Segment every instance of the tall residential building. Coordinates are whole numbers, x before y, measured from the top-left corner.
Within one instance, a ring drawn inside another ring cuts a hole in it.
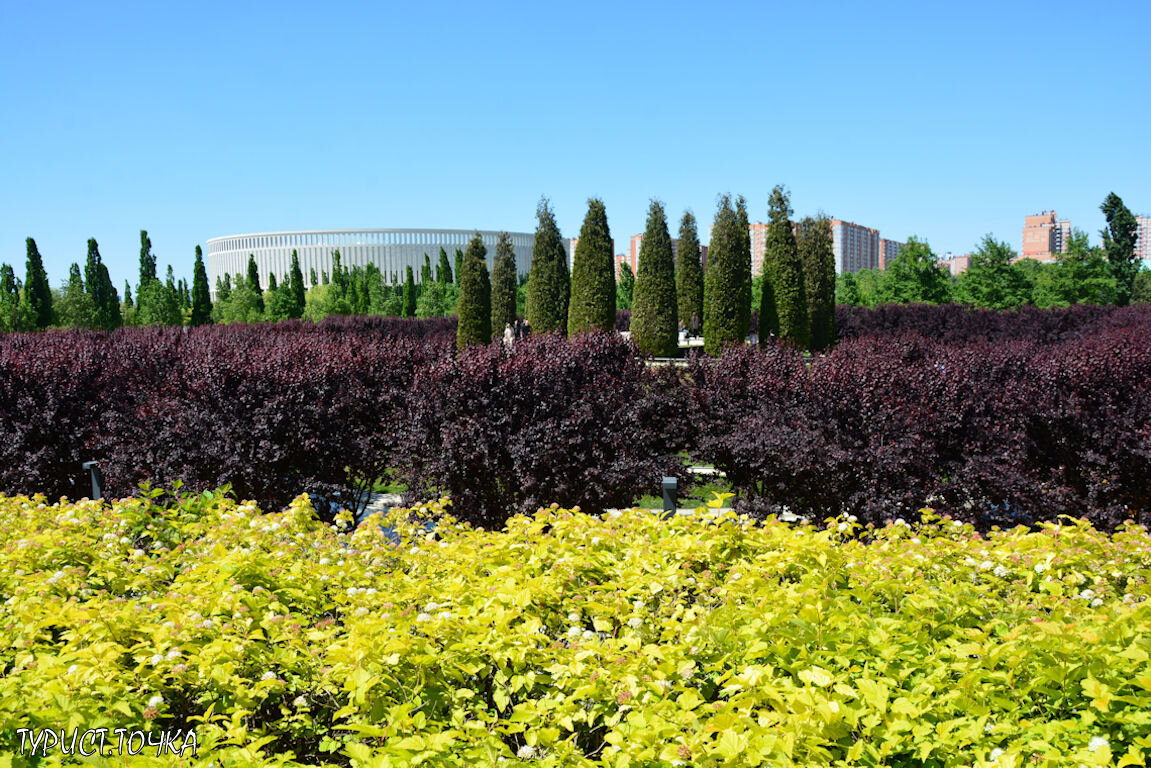
[[[957,276],[968,268],[971,256],[970,254],[956,255],[948,252],[940,256],[939,261],[939,265],[943,268],[947,269],[952,276]]]
[[[1056,222],[1054,233],[1054,253],[1066,253],[1069,245],[1071,233],[1071,221],[1068,219],[1063,219]]]
[[[881,238],[879,246],[879,269],[885,269],[906,247],[906,243]]]
[[[1151,261],[1151,217],[1147,216],[1136,216],[1137,231],[1136,248],[1136,258],[1147,262]]]
[[[1060,252],[1057,247],[1057,231],[1061,231],[1055,211],[1044,211],[1039,214],[1026,216],[1022,234],[1022,252],[1020,258],[1047,261],[1053,260],[1055,254]],[[1066,248],[1066,237],[1063,237],[1061,245]],[[1070,222],[1067,220],[1067,235],[1070,230]]]
[[[832,218],[831,223],[833,239],[833,249],[835,257],[836,273],[857,272],[862,269],[876,269],[880,267],[880,239],[878,230]]]

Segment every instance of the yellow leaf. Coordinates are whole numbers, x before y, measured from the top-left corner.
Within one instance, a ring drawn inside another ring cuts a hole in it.
[[[826,687],[831,685],[834,681],[830,674],[825,670],[817,666],[813,666],[811,669],[801,671],[798,675],[801,681],[820,687]]]
[[[1132,744],[1125,755],[1117,762],[1117,768],[1125,768],[1125,766],[1145,766],[1146,763],[1141,750],[1139,750]]]

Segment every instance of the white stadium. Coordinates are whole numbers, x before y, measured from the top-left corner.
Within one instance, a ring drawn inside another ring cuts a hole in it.
[[[263,287],[268,287],[268,274],[275,273],[278,280],[290,272],[292,251],[297,253],[306,285],[310,285],[310,271],[332,273],[333,252],[339,251],[342,266],[349,268],[376,264],[388,282],[394,272],[402,283],[408,266],[412,267],[415,279],[419,283],[425,253],[430,258],[434,273],[441,247],[445,250],[454,271],[456,249],[464,251],[477,230],[387,229],[364,229],[360,230],[319,230],[252,233],[213,238],[207,241],[207,268],[211,293],[214,300],[217,280],[225,275],[246,274],[250,255],[254,257]],[[531,263],[534,235],[530,233],[508,233],[515,251],[517,272],[521,276],[528,273]],[[489,271],[492,267],[499,232],[478,230],[486,248]]]

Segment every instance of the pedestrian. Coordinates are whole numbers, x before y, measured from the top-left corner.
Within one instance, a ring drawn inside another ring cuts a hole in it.
[[[693,313],[690,319],[690,324],[689,326],[691,337],[699,337],[700,333],[700,321],[697,313]]]
[[[504,346],[509,349],[513,346],[515,338],[511,323],[506,323],[503,335]]]

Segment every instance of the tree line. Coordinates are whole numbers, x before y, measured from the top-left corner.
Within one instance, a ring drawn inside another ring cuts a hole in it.
[[[1020,258],[1010,246],[988,233],[970,256],[967,269],[955,277],[942,267],[927,243],[914,238],[885,270],[868,270],[838,275],[836,287],[837,303],[866,307],[887,303],[957,303],[985,309],[1015,309],[1027,305],[1043,309],[1083,304],[1126,306],[1130,304],[1151,302],[1151,271],[1141,268],[1136,255],[1137,225],[1135,217],[1118,196],[1111,192],[1101,205],[1107,225],[1101,232],[1101,246],[1090,246],[1086,232],[1072,229],[1065,252],[1057,255],[1052,263]]]

